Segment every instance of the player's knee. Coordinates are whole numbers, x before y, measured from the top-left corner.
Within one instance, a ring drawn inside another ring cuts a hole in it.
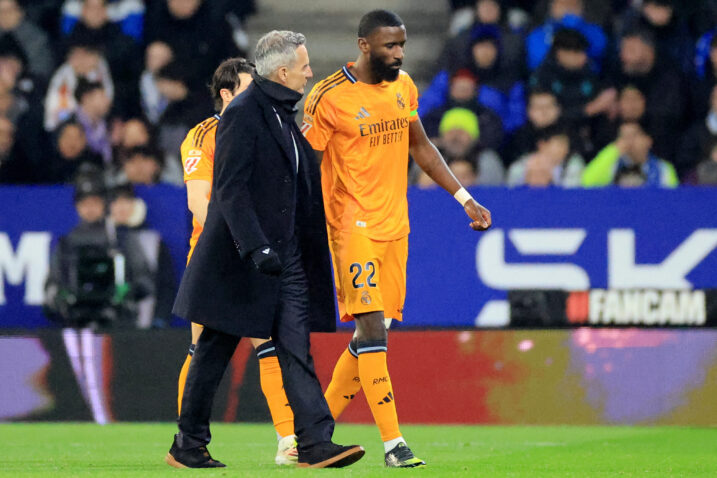
[[[355,317],[357,328],[359,341],[372,340],[370,341],[380,340],[387,341],[387,332],[384,321],[384,317],[382,312],[370,312],[372,313],[360,314]]]

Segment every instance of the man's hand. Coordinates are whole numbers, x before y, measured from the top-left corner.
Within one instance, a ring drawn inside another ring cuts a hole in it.
[[[464,208],[468,216],[474,221],[469,224],[471,228],[476,231],[482,231],[487,229],[492,225],[491,212],[472,198],[465,203]]]
[[[261,272],[268,275],[277,276],[281,273],[282,265],[278,255],[273,249],[268,246],[263,246],[253,251],[250,255],[251,259],[257,269]]]

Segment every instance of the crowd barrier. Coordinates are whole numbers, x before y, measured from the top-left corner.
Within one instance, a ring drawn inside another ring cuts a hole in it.
[[[609,188],[596,190],[473,188],[472,194],[493,212],[493,229],[479,234],[470,230],[464,210],[444,191],[411,188],[408,195],[412,230],[409,241],[408,288],[404,313],[406,326],[456,328],[473,327],[606,325],[611,326],[710,326],[716,323],[714,291],[717,287],[717,188],[682,188],[674,190]],[[40,308],[51,249],[59,236],[67,232],[77,223],[70,187],[4,187],[0,189],[0,328],[45,327],[49,325]],[[148,224],[160,232],[172,255],[178,278],[184,266],[190,225],[184,189],[170,186],[138,188],[138,194],[148,203]],[[545,294],[540,291],[570,291],[564,297]],[[542,311],[542,316],[525,317],[526,311]]]

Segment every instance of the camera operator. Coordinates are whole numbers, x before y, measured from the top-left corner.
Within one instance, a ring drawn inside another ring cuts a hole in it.
[[[74,196],[75,207],[81,222],[68,234],[60,238],[51,260],[50,272],[46,289],[46,310],[51,319],[59,321],[64,327],[79,328],[98,328],[124,326],[135,326],[137,302],[154,293],[154,284],[148,263],[136,238],[130,236],[118,241],[117,231],[113,221],[106,216],[105,188],[100,178],[83,177],[77,181]]]

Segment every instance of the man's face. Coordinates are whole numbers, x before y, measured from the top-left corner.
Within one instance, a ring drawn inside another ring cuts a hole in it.
[[[83,3],[81,17],[84,24],[91,29],[98,29],[104,26],[108,20],[107,11],[105,3],[105,0],[85,0]]]
[[[22,62],[16,56],[5,56],[0,58],[0,89],[6,89],[10,90],[14,88],[22,71]]]
[[[642,129],[638,124],[629,123],[621,125],[618,136],[618,144],[622,152],[634,162],[639,163],[644,163],[647,159],[649,151],[652,145],[652,140]]]
[[[475,142],[467,131],[457,128],[455,128],[443,133],[440,138],[441,144],[449,156],[456,157],[461,157],[467,154],[475,144]]]
[[[525,179],[526,185],[537,187],[545,187],[550,185],[553,180],[552,166],[549,160],[541,155],[534,155],[526,162]]]
[[[134,199],[126,196],[119,196],[110,203],[110,214],[114,222],[119,225],[128,225],[130,219],[134,210],[135,204]]]
[[[538,143],[538,151],[553,167],[562,163],[570,152],[570,142],[568,137],[564,135],[556,135]]]
[[[369,46],[369,62],[373,74],[378,80],[392,82],[398,78],[403,61],[405,45],[407,38],[405,26],[395,27],[383,27],[375,29],[366,40]]]
[[[105,211],[105,203],[102,197],[93,195],[91,196],[87,196],[79,200],[75,205],[77,213],[83,222],[92,223],[99,221],[104,217]]]
[[[0,0],[0,30],[4,30],[8,31],[13,30],[19,25],[23,17],[23,13],[16,0]]]
[[[456,77],[451,81],[450,88],[450,95],[451,99],[457,102],[462,103],[472,100],[476,97],[477,89],[477,85],[476,81],[468,77]]]
[[[648,22],[654,26],[660,27],[668,25],[672,19],[673,11],[672,7],[665,5],[659,5],[650,1],[643,3],[642,12],[644,16],[648,21]]]
[[[550,13],[552,18],[558,20],[562,19],[565,15],[570,14],[581,16],[582,14],[582,0],[553,0],[550,7]]]
[[[498,51],[494,42],[489,40],[483,40],[473,45],[472,52],[474,63],[480,68],[487,69],[493,67],[497,59]]]
[[[122,148],[130,148],[138,146],[143,146],[149,144],[150,140],[150,135],[145,124],[141,121],[136,119],[130,119],[125,123],[121,142]]]
[[[172,49],[165,43],[160,41],[156,41],[147,46],[145,54],[145,67],[147,71],[155,73],[172,61],[173,57]]]
[[[584,51],[576,50],[558,49],[556,52],[556,59],[561,66],[567,70],[572,71],[576,71],[584,68],[587,63],[588,58]]]
[[[487,24],[494,24],[499,23],[501,11],[500,4],[495,0],[479,0],[476,4],[476,17],[480,23]]]
[[[449,165],[450,170],[452,171],[454,175],[463,186],[468,186],[476,184],[477,176],[474,169],[471,164],[467,161],[463,160],[455,160],[457,161],[452,161]]]
[[[644,115],[646,107],[646,103],[644,95],[638,90],[634,88],[626,88],[620,93],[619,102],[619,111],[620,117],[624,120],[638,120]]]
[[[9,154],[14,144],[14,134],[15,130],[14,126],[10,120],[4,117],[0,116],[0,156],[4,156]]]
[[[645,74],[649,72],[654,65],[655,57],[654,47],[646,43],[639,37],[627,37],[622,40],[620,51],[620,56],[623,71],[628,74]]]
[[[173,16],[178,19],[188,19],[194,15],[201,5],[202,1],[200,0],[167,0],[168,9]]]
[[[92,118],[98,120],[104,118],[109,112],[111,105],[111,101],[103,88],[96,88],[82,96],[81,108]]]
[[[76,160],[86,147],[86,137],[83,129],[78,124],[71,124],[66,126],[62,129],[58,138],[58,149],[63,159],[69,161]]]
[[[528,116],[532,125],[537,128],[542,128],[554,123],[560,117],[560,108],[555,97],[550,94],[535,94],[530,96],[528,111]]]
[[[286,67],[286,75],[285,86],[302,94],[304,93],[307,81],[313,77],[313,73],[309,64],[309,57],[307,49],[305,45],[300,45],[295,51],[296,57],[295,61],[290,67]]]
[[[136,184],[153,185],[160,172],[160,166],[153,158],[140,154],[136,154],[124,162],[123,169],[129,182]]]
[[[75,47],[70,52],[68,56],[68,62],[78,76],[86,76],[93,71],[97,69],[100,59],[99,53],[82,47]]]

